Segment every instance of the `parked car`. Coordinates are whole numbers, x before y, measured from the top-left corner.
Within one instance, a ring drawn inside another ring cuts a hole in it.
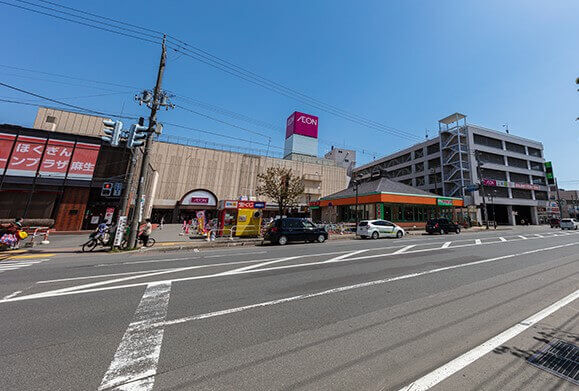
[[[377,239],[381,237],[394,237],[399,238],[403,237],[405,233],[404,229],[397,225],[389,221],[383,220],[366,220],[359,222],[357,227],[356,234],[362,238],[362,239],[367,238]]]
[[[567,218],[561,220],[560,225],[561,229],[565,229],[572,230],[570,229],[577,230],[579,227],[579,222],[577,219],[573,218]]]
[[[303,218],[281,218],[275,220],[268,226],[264,235],[264,240],[270,241],[271,243],[284,245],[290,242],[303,241],[308,242],[312,242],[316,241],[322,243],[328,239],[328,232],[323,228],[317,226],[307,219]]]
[[[551,218],[549,223],[551,228],[559,228],[560,226],[560,220],[557,218]]]
[[[426,226],[426,232],[429,234],[437,233],[441,234],[445,234],[450,232],[454,232],[457,234],[459,234],[462,228],[457,224],[446,218],[438,218],[436,219],[431,219],[427,221]]]

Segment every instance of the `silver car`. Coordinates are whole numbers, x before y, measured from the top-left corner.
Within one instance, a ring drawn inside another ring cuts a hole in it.
[[[381,237],[393,237],[400,238],[404,236],[405,232],[403,228],[389,221],[383,220],[364,220],[359,223],[356,230],[356,234],[362,238],[368,238],[377,239]]]
[[[562,219],[560,222],[560,226],[562,230],[566,229],[571,230],[571,229],[576,230],[579,228],[579,222],[577,219],[571,218],[565,218],[567,219]]]

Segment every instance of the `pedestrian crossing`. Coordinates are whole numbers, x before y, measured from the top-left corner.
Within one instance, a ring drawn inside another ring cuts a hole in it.
[[[0,264],[0,273],[16,270],[34,265],[42,262],[46,259],[39,259],[37,260],[11,260],[1,261]]]

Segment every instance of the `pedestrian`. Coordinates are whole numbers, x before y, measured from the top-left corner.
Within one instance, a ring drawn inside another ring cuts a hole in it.
[[[152,226],[151,221],[148,217],[145,221],[145,225],[143,230],[140,236],[140,240],[142,240],[144,246],[146,247],[148,243],[150,235],[151,235],[152,231]]]

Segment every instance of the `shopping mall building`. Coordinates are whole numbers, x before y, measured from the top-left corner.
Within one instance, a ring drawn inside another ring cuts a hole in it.
[[[125,148],[113,148],[101,141],[104,118],[43,107],[39,107],[32,129],[11,125],[0,125],[0,171],[3,180],[0,189],[0,219],[22,216],[26,218],[55,220],[55,228],[59,230],[91,229],[106,217],[108,221],[117,216],[130,155]],[[195,142],[185,138],[162,136],[154,143],[150,164],[143,213],[155,221],[178,222],[194,217],[198,211],[204,211],[207,219],[216,218],[220,201],[233,200],[265,201],[264,216],[277,215],[277,205],[266,198],[257,195],[258,175],[271,167],[291,168],[294,174],[303,178],[305,191],[298,204],[290,213],[303,216],[309,215],[308,202],[341,190],[348,185],[347,167],[338,161],[317,157],[317,117],[295,112],[290,117],[297,125],[308,119],[301,128],[288,121],[283,158],[267,156],[267,151],[238,152],[223,150],[230,147],[207,142],[207,147],[186,144]],[[51,154],[55,150],[71,155],[66,162],[55,161]],[[108,195],[101,195],[104,183],[110,183],[115,191]],[[79,173],[73,169],[81,164],[92,170]],[[26,166],[26,170],[16,170],[22,165]]]

